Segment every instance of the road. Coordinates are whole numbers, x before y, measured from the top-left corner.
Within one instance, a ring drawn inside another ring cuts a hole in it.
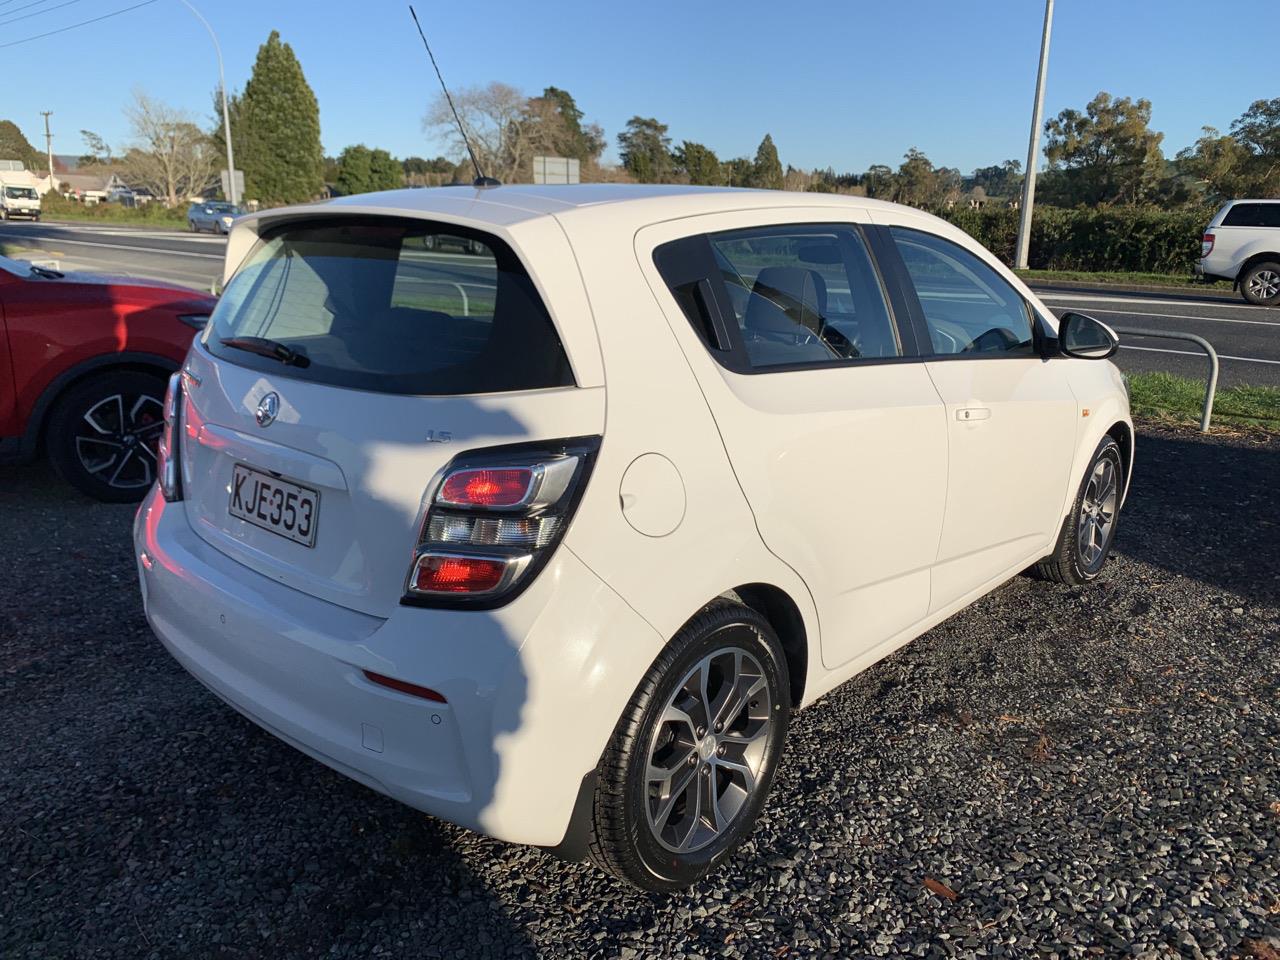
[[[1221,363],[1220,386],[1245,383],[1280,386],[1280,308],[1257,308],[1238,300],[1188,294],[1103,293],[1078,290],[1044,289],[1037,291],[1058,316],[1072,310],[1087,313],[1112,325],[1199,334],[1209,340],[1219,352]],[[164,280],[207,290],[222,270],[223,238],[163,230],[76,224],[10,222],[0,225],[0,246],[19,257],[56,261],[62,268],[92,270]],[[1163,370],[1203,379],[1206,363],[1198,348],[1188,343],[1128,336],[1117,361],[1123,369],[1131,371]],[[444,262],[466,260],[456,255],[440,253],[424,255],[420,259]],[[444,283],[460,280],[465,287],[472,286],[461,272]]]
[[[9,221],[0,225],[0,251],[9,256],[41,262],[55,261],[58,269],[83,270],[166,281],[208,291],[214,279],[221,275],[225,239],[217,236],[186,234],[170,230],[77,224],[37,223]]]
[[[1280,309],[1251,306],[1242,300],[1178,294],[1104,294],[1088,291],[1037,290],[1044,302],[1059,316],[1069,311],[1083,312],[1114,326],[1196,334],[1210,341],[1220,356],[1220,387],[1242,384],[1280,386]],[[1122,335],[1123,347],[1116,361],[1125,371],[1148,371],[1161,370],[1203,379],[1208,364],[1202,351],[1192,343]]]

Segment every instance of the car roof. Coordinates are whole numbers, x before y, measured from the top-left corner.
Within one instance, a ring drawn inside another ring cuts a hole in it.
[[[1242,204],[1280,204],[1280,199],[1268,198],[1260,198],[1256,199],[1246,198],[1241,198],[1228,201],[1226,206],[1232,206]]]
[[[506,185],[489,187],[455,186],[432,188],[412,188],[336,198],[317,206],[345,212],[357,207],[362,211],[428,217],[434,214],[461,215],[474,222],[507,225],[538,217],[559,215],[582,209],[612,206],[642,221],[647,211],[655,222],[671,216],[673,210],[684,216],[735,209],[826,206],[837,205],[890,208],[897,205],[865,198],[823,193],[808,193],[707,186],[591,183],[570,185]],[[317,205],[311,205],[310,212],[316,212]],[[290,208],[291,213],[303,208]]]

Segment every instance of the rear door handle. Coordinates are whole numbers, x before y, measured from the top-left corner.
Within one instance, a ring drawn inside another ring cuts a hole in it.
[[[983,407],[967,407],[956,409],[956,419],[963,422],[969,422],[989,419],[991,414],[990,409]]]

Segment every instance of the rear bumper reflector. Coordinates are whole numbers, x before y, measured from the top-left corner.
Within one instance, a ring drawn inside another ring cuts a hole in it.
[[[438,692],[429,688],[365,670],[363,675],[373,683],[407,694],[415,696],[434,702],[447,703],[446,698]]]

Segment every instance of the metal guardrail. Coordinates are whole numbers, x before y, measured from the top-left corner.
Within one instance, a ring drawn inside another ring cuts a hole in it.
[[[1186,333],[1122,327],[1112,327],[1116,333],[1124,335],[1170,339],[1190,342],[1199,346],[1205,353],[1209,362],[1209,373],[1200,426],[1201,432],[1208,433],[1210,429],[1210,424],[1215,396],[1219,370],[1218,354],[1209,341],[1197,335]]]

